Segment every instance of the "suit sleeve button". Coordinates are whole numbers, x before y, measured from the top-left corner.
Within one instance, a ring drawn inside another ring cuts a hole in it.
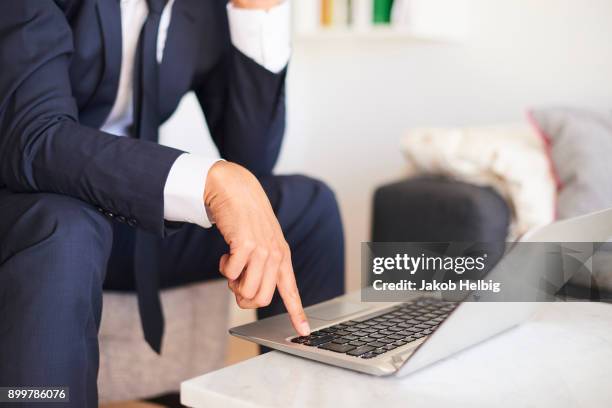
[[[133,227],[133,226],[137,225],[137,220],[134,218],[129,218],[127,221],[128,225]]]
[[[119,214],[116,218],[117,221],[124,223],[126,222],[126,218],[124,216],[120,215]]]

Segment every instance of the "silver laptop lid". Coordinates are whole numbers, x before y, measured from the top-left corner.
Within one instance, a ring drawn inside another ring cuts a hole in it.
[[[507,330],[527,320],[538,307],[538,302],[493,302],[487,303],[463,302],[455,310],[440,326],[410,357],[396,374],[400,376],[409,374]],[[612,208],[601,211],[553,223],[536,229],[523,237],[520,241],[529,242],[607,242],[612,236]]]
[[[523,236],[520,241],[529,242],[606,242],[612,238],[612,208],[560,221],[534,229]]]

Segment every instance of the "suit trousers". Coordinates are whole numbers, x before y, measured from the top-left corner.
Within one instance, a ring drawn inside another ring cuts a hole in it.
[[[0,386],[70,387],[70,404],[56,404],[62,407],[97,407],[98,336],[101,315],[103,290],[133,291],[135,286],[133,269],[134,229],[110,219],[89,204],[67,196],[44,193],[15,193],[0,188]],[[266,176],[259,179],[270,200],[292,251],[292,260],[300,293],[305,306],[320,302],[341,294],[344,286],[344,247],[341,221],[334,194],[324,183],[304,176]],[[228,250],[217,228],[205,229],[186,223],[180,230],[164,239],[159,257],[160,287],[165,288],[219,278],[218,265],[220,256]],[[286,311],[277,292],[270,305],[257,311],[260,318]]]

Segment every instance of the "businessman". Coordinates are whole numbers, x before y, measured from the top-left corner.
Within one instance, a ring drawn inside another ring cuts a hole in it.
[[[162,344],[163,322],[158,289],[215,278],[220,271],[241,308],[258,308],[260,318],[287,310],[297,333],[306,335],[310,329],[302,307],[340,294],[343,287],[343,235],[334,195],[324,183],[302,176],[276,176],[271,173],[278,155],[284,131],[284,83],[289,54],[289,6],[285,0],[134,0],[1,0],[0,5],[0,386],[70,386],[70,407],[97,407],[98,331],[103,289],[137,291],[145,340],[159,353]],[[225,162],[158,145],[158,128],[174,111],[183,95],[192,90],[197,95],[214,141]]]

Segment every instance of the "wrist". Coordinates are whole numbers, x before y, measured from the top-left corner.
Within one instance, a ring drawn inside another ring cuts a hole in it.
[[[236,188],[249,184],[254,177],[247,169],[237,164],[225,161],[217,161],[209,170],[206,179],[203,198],[205,206],[212,210],[217,202],[217,205],[228,196],[227,191],[236,191]],[[220,200],[216,199],[221,196]]]
[[[216,186],[220,183],[224,173],[227,162],[223,161],[219,161],[211,166],[206,177],[204,190],[203,199],[205,206],[210,207],[212,201],[217,190]]]

